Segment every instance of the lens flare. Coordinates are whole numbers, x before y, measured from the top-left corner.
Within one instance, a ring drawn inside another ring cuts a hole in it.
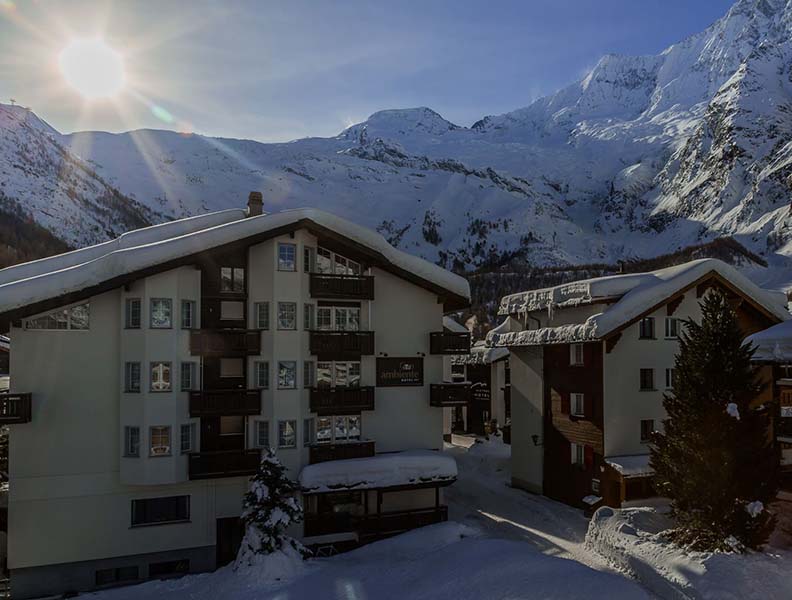
[[[108,98],[115,95],[123,89],[125,82],[124,64],[121,55],[100,39],[73,40],[60,54],[59,59],[60,70],[66,82],[74,88],[83,96],[88,99]]]

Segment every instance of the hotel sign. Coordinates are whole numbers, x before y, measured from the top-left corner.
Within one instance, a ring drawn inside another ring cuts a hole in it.
[[[423,385],[423,357],[386,358],[378,357],[376,365],[376,387],[419,386]]]

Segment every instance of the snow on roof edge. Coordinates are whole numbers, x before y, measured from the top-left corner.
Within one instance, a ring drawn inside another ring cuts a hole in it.
[[[382,255],[392,264],[470,301],[470,289],[467,280],[425,260],[393,248],[380,234],[316,208],[295,209],[238,220],[172,238],[132,247],[115,250],[87,262],[0,285],[0,313],[101,284],[105,281],[241,239],[293,224],[306,219],[341,234]]]
[[[785,321],[758,332],[746,338],[744,344],[752,344],[757,347],[752,360],[756,362],[792,362],[792,320]]]

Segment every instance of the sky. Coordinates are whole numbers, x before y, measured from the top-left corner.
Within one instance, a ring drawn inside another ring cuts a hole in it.
[[[309,136],[332,136],[381,109],[428,106],[458,125],[468,126],[482,117],[517,109],[583,77],[603,54],[653,54],[707,27],[727,11],[733,0],[401,0],[397,2],[354,0],[307,1],[109,0],[0,0],[0,103],[13,98],[65,133],[82,130],[123,131],[140,128],[187,130],[213,136],[283,141]],[[65,82],[58,66],[58,55],[73,39],[100,37],[123,57],[127,85],[113,98],[88,101]]]

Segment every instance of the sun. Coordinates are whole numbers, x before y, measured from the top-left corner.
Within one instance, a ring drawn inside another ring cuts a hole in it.
[[[112,97],[123,89],[125,82],[124,62],[122,56],[102,40],[97,38],[72,40],[59,54],[59,62],[60,70],[66,82],[74,88],[86,99],[96,99]]]

